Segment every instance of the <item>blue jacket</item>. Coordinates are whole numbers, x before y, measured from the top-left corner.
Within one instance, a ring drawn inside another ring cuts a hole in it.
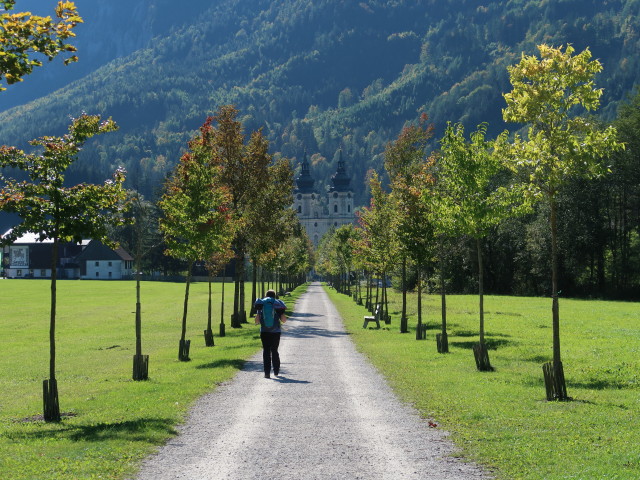
[[[265,298],[256,300],[254,304],[257,312],[261,312],[263,305],[266,301],[273,301],[273,305],[276,313],[276,317],[275,319],[274,326],[270,328],[265,326],[261,321],[261,327],[260,331],[270,333],[281,333],[281,327],[280,316],[284,313],[286,309],[286,305],[281,300],[270,297],[265,297]]]

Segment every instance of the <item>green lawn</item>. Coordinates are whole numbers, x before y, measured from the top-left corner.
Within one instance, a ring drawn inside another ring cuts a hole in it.
[[[47,424],[37,418],[42,412],[42,380],[48,377],[49,340],[49,282],[42,280],[0,280],[0,336],[2,343],[0,370],[0,479],[121,479],[133,472],[137,463],[173,434],[195,399],[231,377],[260,346],[258,330],[252,324],[240,329],[229,328],[233,289],[226,285],[225,318],[227,337],[218,338],[220,284],[215,284],[213,322],[216,347],[205,347],[203,334],[207,315],[207,283],[195,283],[191,288],[187,339],[191,339],[190,363],[177,360],[185,284],[144,282],[142,286],[142,333],[143,353],[149,355],[149,381],[135,383],[132,379],[132,358],[135,351],[135,282],[58,281],[57,377],[63,422],[56,424]],[[304,288],[299,288],[286,300],[291,306]]]
[[[407,334],[399,334],[400,294],[391,294],[392,324],[382,329],[362,328],[364,309],[348,297],[328,289],[357,345],[385,375],[401,397],[415,405],[425,417],[434,418],[441,428],[449,431],[464,455],[485,465],[500,479],[640,479],[640,303],[571,300],[561,299],[560,306],[562,350],[568,393],[574,400],[570,402],[546,402],[541,364],[551,359],[551,299],[485,296],[486,331],[494,373],[476,371],[471,345],[478,341],[478,296],[448,296],[448,313],[450,354],[437,354],[435,338],[440,320],[440,298],[435,296],[424,296],[424,317],[429,327],[426,341],[415,341],[415,329]],[[416,327],[416,295],[409,295],[410,326]]]

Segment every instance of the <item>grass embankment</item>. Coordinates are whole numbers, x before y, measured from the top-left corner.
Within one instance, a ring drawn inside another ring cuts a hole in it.
[[[226,338],[218,338],[220,318],[220,284],[214,284],[213,328],[216,346],[205,348],[203,331],[206,327],[208,290],[206,282],[191,285],[187,340],[191,338],[190,363],[177,360],[185,284],[144,282],[142,286],[142,336],[143,354],[149,354],[149,381],[137,382],[132,381],[132,358],[135,352],[135,282],[58,281],[57,376],[63,421],[58,424],[47,424],[36,418],[42,414],[42,380],[48,378],[49,352],[49,282],[40,280],[0,280],[0,330],[2,341],[0,369],[0,479],[119,479],[131,474],[138,462],[175,433],[175,426],[181,422],[195,399],[231,377],[260,346],[259,333],[253,324],[237,329],[230,328],[233,288],[226,284],[225,307]],[[285,300],[291,307],[305,288],[301,287]]]
[[[437,354],[435,338],[440,320],[440,298],[425,295],[423,306],[429,330],[426,341],[415,341],[416,295],[409,296],[411,333],[399,334],[400,294],[390,294],[392,322],[388,329],[362,329],[364,307],[358,306],[348,297],[327,288],[358,347],[384,374],[402,398],[415,405],[425,417],[434,418],[442,429],[452,432],[454,440],[466,457],[480,462],[494,470],[499,479],[639,479],[640,473],[640,303],[560,300],[562,353],[568,392],[572,402],[546,402],[541,364],[551,359],[551,299],[485,296],[486,330],[494,372],[477,372],[471,346],[478,341],[478,296],[447,296],[450,354]]]

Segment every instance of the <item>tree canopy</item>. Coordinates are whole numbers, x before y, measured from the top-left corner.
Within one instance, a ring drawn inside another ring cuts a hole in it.
[[[9,85],[23,81],[23,77],[31,73],[35,67],[42,66],[42,57],[50,61],[63,52],[73,53],[77,49],[67,42],[68,39],[75,36],[73,29],[83,20],[78,14],[74,2],[68,1],[59,1],[55,9],[55,21],[49,16],[42,16],[32,15],[28,12],[10,13],[15,6],[16,0],[5,0],[0,3],[5,12],[0,14],[0,81],[4,80]],[[65,64],[77,61],[77,55],[71,55],[64,60]],[[0,84],[0,91],[7,88]]]

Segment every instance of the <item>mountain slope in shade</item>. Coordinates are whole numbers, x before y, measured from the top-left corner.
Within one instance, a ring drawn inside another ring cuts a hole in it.
[[[534,53],[536,43],[573,44],[578,51],[588,46],[605,67],[597,83],[606,89],[600,114],[606,119],[614,117],[617,106],[632,91],[640,72],[640,3],[636,0],[520,0],[500,1],[454,0],[336,1],[284,0],[279,2],[224,0],[197,3],[187,16],[175,2],[146,0],[136,7],[155,14],[149,32],[160,32],[151,40],[139,37],[145,47],[108,63],[49,95],[0,114],[0,137],[4,143],[24,145],[25,141],[40,135],[63,133],[69,118],[83,111],[114,117],[122,129],[87,146],[71,180],[102,181],[118,164],[127,166],[130,185],[149,195],[156,191],[195,129],[222,104],[235,103],[248,130],[264,127],[274,151],[298,161],[308,151],[318,189],[329,183],[329,176],[336,170],[337,152],[341,148],[361,205],[368,200],[363,178],[369,168],[381,169],[384,148],[407,122],[415,121],[422,111],[428,113],[439,135],[447,121],[462,121],[470,128],[487,120],[491,133],[497,133],[507,127],[501,122],[502,94],[509,90],[506,67],[518,61],[521,52]]]

